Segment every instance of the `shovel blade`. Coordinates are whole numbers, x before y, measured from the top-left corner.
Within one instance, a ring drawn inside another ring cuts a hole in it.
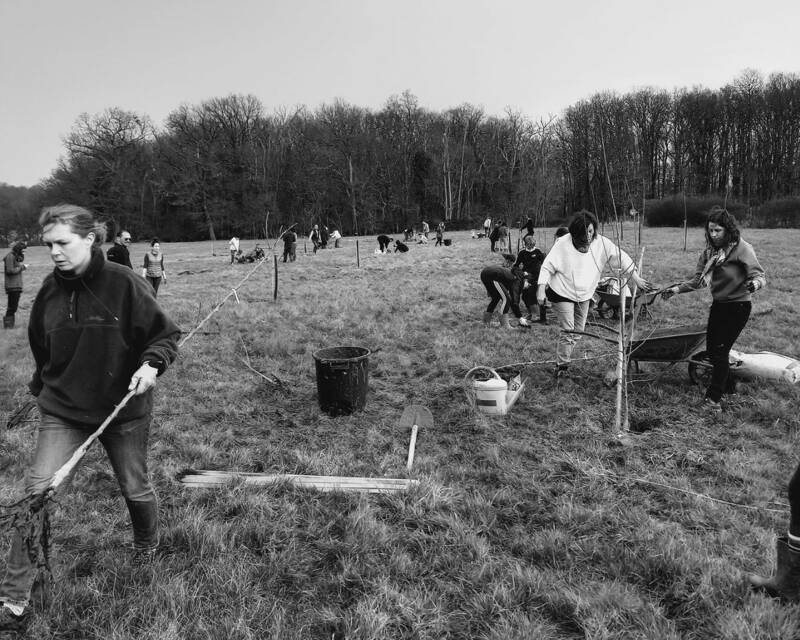
[[[420,405],[410,405],[404,409],[399,425],[401,429],[409,430],[416,424],[419,430],[433,427],[433,417],[430,411],[427,407]]]

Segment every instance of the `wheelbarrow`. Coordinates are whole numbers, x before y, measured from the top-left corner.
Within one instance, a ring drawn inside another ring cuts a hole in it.
[[[618,319],[621,305],[620,300],[619,293],[612,292],[599,288],[595,290],[595,295],[598,299],[594,310],[600,318],[607,319]],[[661,293],[661,290],[647,293],[640,291],[636,294],[635,304],[633,304],[632,296],[626,296],[625,300],[626,318],[632,317],[634,305],[639,311],[638,319],[643,319],[646,317],[652,317],[649,307]]]
[[[638,372],[638,362],[661,362],[673,365],[680,362],[688,362],[689,374],[693,382],[697,382],[700,372],[710,367],[708,360],[702,357],[706,333],[706,325],[683,325],[666,328],[637,330],[629,339],[626,346],[629,354],[628,368],[632,367]],[[616,345],[618,339],[587,332],[573,332],[577,334],[597,338]],[[613,333],[618,330],[599,323],[592,323],[591,327],[599,327]]]

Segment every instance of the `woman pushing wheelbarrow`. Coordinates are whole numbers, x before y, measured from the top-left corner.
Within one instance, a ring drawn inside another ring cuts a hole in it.
[[[705,228],[706,248],[699,257],[694,278],[668,288],[662,292],[662,298],[668,299],[675,294],[692,291],[705,287],[710,288],[713,299],[709,314],[706,335],[707,354],[712,366],[711,379],[700,407],[716,414],[722,411],[720,402],[722,395],[735,393],[735,381],[730,375],[729,355],[732,347],[748,321],[752,306],[752,294],[766,285],[765,275],[752,246],[741,238],[736,219],[725,209],[716,206],[709,215]]]

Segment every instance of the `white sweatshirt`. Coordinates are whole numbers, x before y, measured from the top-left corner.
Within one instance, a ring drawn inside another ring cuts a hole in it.
[[[620,249],[609,239],[598,234],[585,254],[575,249],[570,234],[566,234],[557,240],[547,255],[541,268],[538,280],[539,285],[548,285],[557,294],[565,298],[578,302],[589,300],[594,294],[605,267],[617,268],[621,265],[623,270],[629,275],[634,271],[635,266],[629,255]]]

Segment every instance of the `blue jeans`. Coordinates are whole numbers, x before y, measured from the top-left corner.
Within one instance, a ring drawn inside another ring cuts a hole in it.
[[[106,451],[129,510],[133,530],[134,548],[143,550],[154,548],[158,545],[158,508],[156,495],[149,481],[146,458],[150,419],[150,415],[127,422],[111,424],[99,439]],[[39,428],[35,455],[26,479],[26,494],[32,496],[43,493],[47,488],[55,472],[66,462],[94,430],[83,425],[69,422],[54,416],[43,414]],[[9,552],[5,576],[0,587],[0,601],[19,606],[27,606],[37,574],[37,568],[30,560],[28,542],[16,531]]]
[[[552,308],[561,331],[558,338],[556,350],[557,366],[562,367],[569,365],[574,347],[580,336],[567,332],[572,331],[583,332],[587,318],[590,300],[580,302],[552,302]]]

